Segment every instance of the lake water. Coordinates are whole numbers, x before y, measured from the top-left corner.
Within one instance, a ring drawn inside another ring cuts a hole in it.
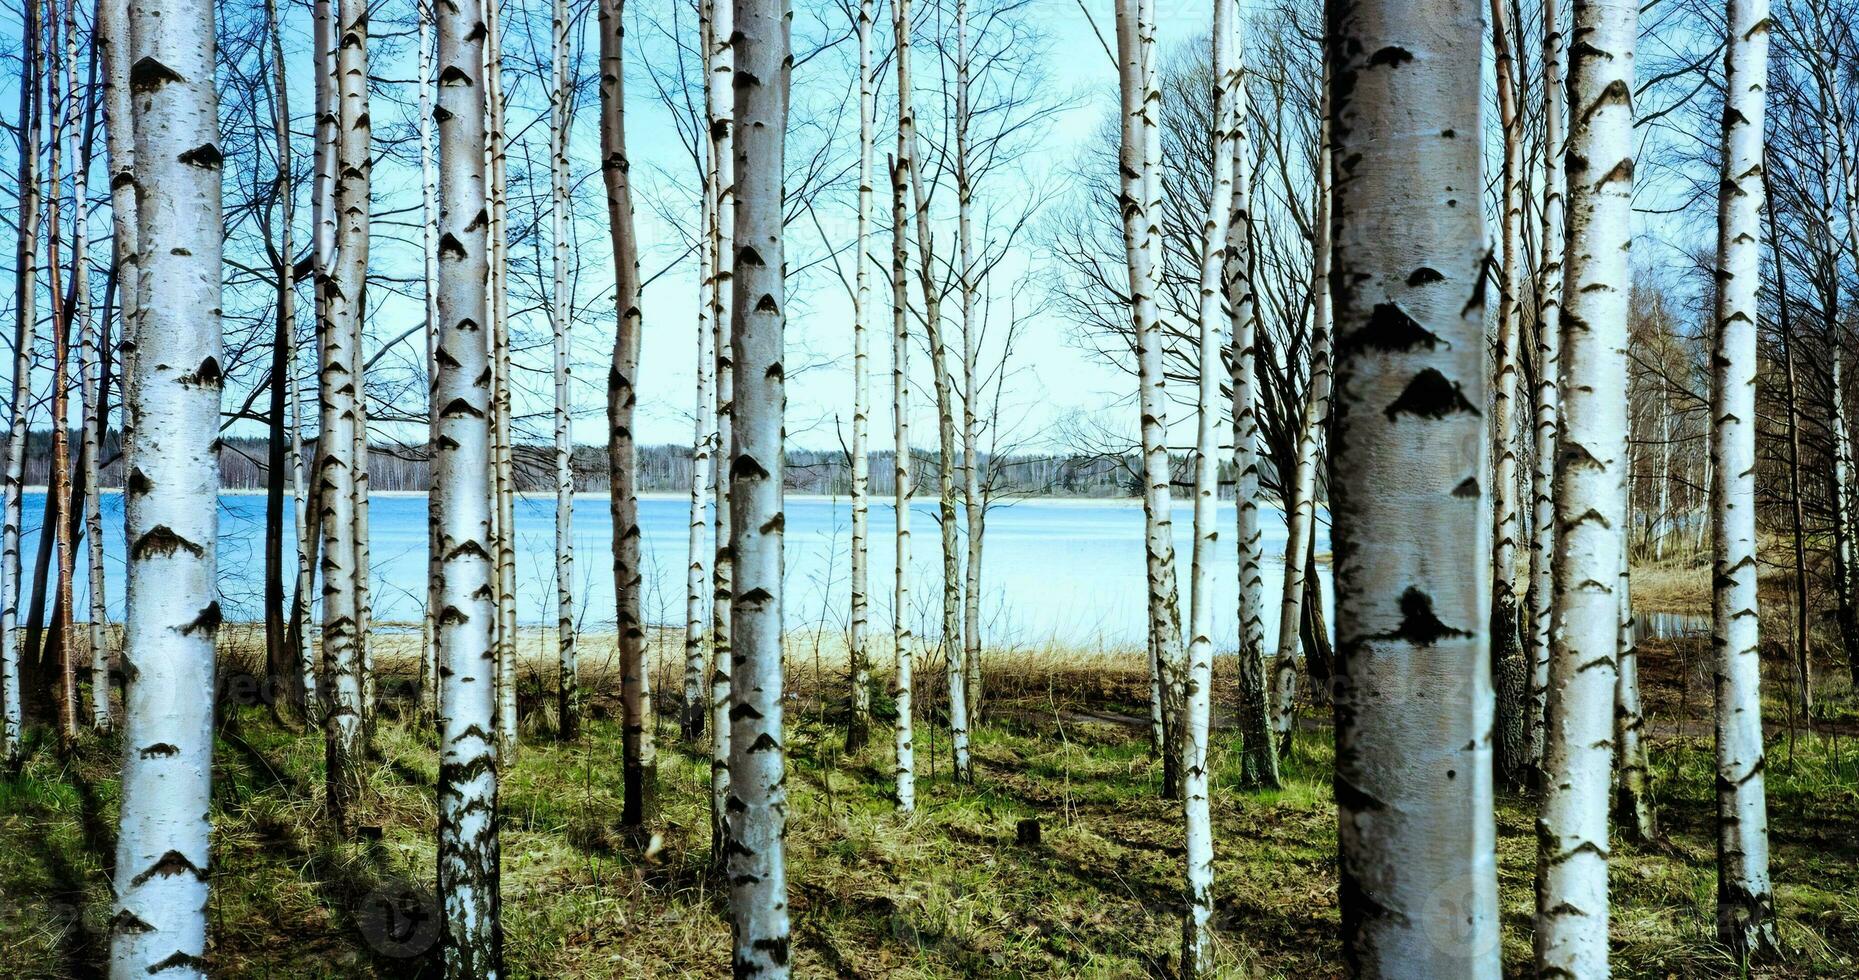
[[[982,576],[984,636],[991,645],[1059,643],[1076,646],[1140,644],[1144,632],[1143,512],[1137,503],[1028,500],[1001,504],[988,513]],[[790,627],[844,629],[847,614],[850,534],[850,501],[795,497],[786,505],[786,614]],[[377,623],[418,622],[426,590],[426,499],[421,496],[375,496],[370,507],[371,578]],[[682,624],[688,528],[688,500],[654,496],[640,501],[645,569],[644,615],[655,624]],[[220,584],[226,616],[234,621],[261,618],[264,496],[229,494],[221,498]],[[575,499],[576,592],[583,629],[610,629],[614,616],[610,521],[605,495],[589,494]],[[527,624],[555,622],[553,496],[519,498],[516,504],[519,619]],[[918,633],[933,634],[940,619],[940,540],[935,503],[919,499],[912,508],[911,621]],[[872,628],[887,632],[892,621],[893,514],[888,502],[871,507],[870,581]],[[1224,649],[1234,645],[1237,580],[1232,504],[1222,503],[1214,566],[1216,638]],[[118,492],[104,493],[107,600],[112,618],[121,617],[124,585],[122,501]],[[1267,637],[1275,636],[1285,534],[1281,512],[1263,510]],[[1191,513],[1187,501],[1179,501],[1174,511],[1183,616],[1186,612]],[[27,493],[24,559],[29,582],[44,494]],[[77,613],[88,611],[83,554],[79,554]],[[1317,551],[1328,551],[1327,528],[1318,527]],[[1330,593],[1327,567],[1321,567],[1327,603]],[[294,547],[286,575],[295,576]]]

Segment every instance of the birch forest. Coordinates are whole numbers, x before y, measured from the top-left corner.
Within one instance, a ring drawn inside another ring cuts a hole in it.
[[[1859,0],[0,0],[0,228],[8,234],[0,516],[0,978],[891,978],[1859,978]]]

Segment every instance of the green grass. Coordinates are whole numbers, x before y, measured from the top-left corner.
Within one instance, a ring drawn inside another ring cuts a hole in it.
[[[948,781],[946,734],[919,722],[919,813],[900,819],[889,802],[889,730],[877,731],[869,752],[848,758],[832,722],[806,702],[790,712],[789,865],[799,977],[1164,976],[1178,947],[1179,807],[1156,796],[1161,776],[1140,727],[1074,721],[1045,696],[1005,705],[974,735],[975,785]],[[284,730],[258,709],[238,709],[223,729],[216,753],[211,962],[217,977],[344,977],[432,975],[416,933],[408,951],[366,920],[383,896],[419,900],[433,880],[435,741],[431,733],[384,718],[363,825],[380,829],[360,841],[329,841],[321,827],[321,736]],[[620,730],[610,718],[594,717],[578,744],[526,743],[502,785],[504,917],[509,965],[515,977],[713,977],[727,974],[729,933],[718,880],[709,867],[708,755],[679,747],[671,718],[660,719],[661,839],[646,853],[619,834]],[[1223,732],[1215,748],[1217,975],[1302,978],[1339,975],[1330,744],[1322,732],[1301,735],[1280,791],[1248,793],[1237,788],[1237,744]],[[43,746],[17,778],[0,779],[0,976],[93,976],[102,957],[116,808],[117,745],[92,740],[68,763]],[[1826,726],[1780,734],[1771,744],[1768,780],[1784,964],[1757,967],[1761,976],[1859,976],[1859,736]],[[1713,944],[1712,767],[1707,725],[1655,728],[1652,753],[1663,839],[1646,847],[1617,842],[1613,868],[1615,972],[1624,977],[1737,977],[1738,965]],[[1528,967],[1535,841],[1529,800],[1502,797],[1498,817],[1506,967],[1519,975]],[[1016,824],[1032,817],[1042,826],[1039,845],[1016,844]],[[1124,685],[1102,707],[1133,714]]]

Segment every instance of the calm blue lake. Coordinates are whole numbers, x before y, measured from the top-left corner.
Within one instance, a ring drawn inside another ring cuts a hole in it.
[[[1144,616],[1143,523],[1141,507],[1132,503],[1026,500],[999,505],[988,514],[982,576],[984,633],[990,645],[1061,643],[1073,646],[1141,643]],[[787,618],[791,627],[842,629],[847,615],[850,502],[796,497],[786,503]],[[371,502],[371,573],[377,623],[418,622],[426,590],[426,500],[421,496],[378,496]],[[688,501],[655,496],[640,501],[646,569],[645,615],[654,624],[682,624],[688,528]],[[227,494],[221,498],[220,583],[229,620],[258,620],[261,612],[264,496]],[[520,498],[516,503],[519,616],[524,623],[554,623],[553,496]],[[612,625],[611,526],[605,496],[578,496],[575,504],[576,590],[584,628],[598,631]],[[933,634],[940,619],[940,540],[934,502],[919,500],[913,508],[911,620],[920,633]],[[873,628],[887,630],[892,620],[893,514],[887,502],[871,508],[871,589]],[[1215,565],[1216,633],[1224,647],[1233,645],[1237,583],[1232,504],[1224,503]],[[108,607],[113,618],[122,615],[124,552],[121,496],[107,491],[103,499]],[[1263,515],[1267,636],[1275,636],[1285,531],[1281,513],[1270,508]],[[1185,618],[1191,508],[1181,500],[1174,511]],[[29,581],[44,494],[27,494],[24,559]],[[84,562],[79,555],[77,612],[87,612]],[[1327,530],[1319,527],[1317,550],[1328,551]],[[286,576],[294,576],[294,550]]]

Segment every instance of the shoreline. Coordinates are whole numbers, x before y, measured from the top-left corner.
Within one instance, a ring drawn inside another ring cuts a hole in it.
[[[1139,497],[1001,496],[989,504],[990,511],[1026,504],[1057,507],[1098,507],[1122,509],[1140,508],[1143,502]],[[850,502],[850,494],[790,493],[783,498],[788,501],[815,502]],[[421,490],[371,490],[371,499],[424,498],[430,495]],[[639,500],[672,501],[689,501],[689,495],[681,492],[657,491],[637,494]],[[218,491],[220,496],[261,497],[268,492],[262,488],[223,488]],[[554,491],[520,491],[515,496],[521,500],[553,500]],[[609,495],[603,491],[576,491],[573,496],[577,500],[608,501]],[[873,495],[873,507],[880,509],[890,509],[891,495],[880,496]],[[43,485],[27,485],[21,489],[26,494],[49,494],[50,488]],[[916,494],[912,503],[932,506],[937,502],[933,495]],[[1283,511],[1283,505],[1277,499],[1261,497],[1260,506]],[[121,496],[121,487],[105,487],[99,492],[108,496]],[[1184,507],[1191,504],[1191,497],[1172,498]],[[1223,498],[1218,501],[1219,506],[1232,506],[1232,499]]]

